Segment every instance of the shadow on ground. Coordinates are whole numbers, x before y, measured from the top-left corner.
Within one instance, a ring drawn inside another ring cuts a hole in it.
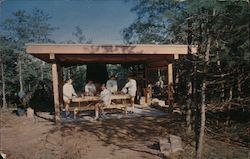
[[[73,136],[77,133],[78,135],[79,133],[86,134],[86,132],[90,133],[98,138],[101,142],[102,140],[103,146],[114,145],[119,148],[112,151],[118,151],[122,149],[128,149],[134,151],[146,153],[151,155],[160,156],[160,154],[158,142],[160,137],[164,137],[169,134],[173,134],[181,136],[184,131],[184,125],[182,117],[178,115],[174,115],[166,114],[168,116],[146,117],[138,117],[126,119],[110,119],[99,121],[94,122],[84,121],[78,121],[63,123],[59,129],[52,129],[50,133],[54,133],[57,131],[61,131],[63,136]]]

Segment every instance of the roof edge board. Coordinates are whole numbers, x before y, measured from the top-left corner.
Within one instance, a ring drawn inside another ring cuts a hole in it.
[[[27,53],[34,54],[48,54],[52,53],[57,54],[138,54],[136,55],[145,54],[181,54],[187,54],[187,45],[149,45],[143,44],[135,45],[107,45],[85,44],[26,44],[26,49]],[[194,51],[192,47],[193,52],[195,52],[195,49]]]

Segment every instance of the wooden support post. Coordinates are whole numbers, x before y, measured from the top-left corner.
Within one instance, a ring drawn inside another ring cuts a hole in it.
[[[148,65],[146,64],[144,64],[144,73],[145,83],[145,87],[149,86],[148,85]]]
[[[63,105],[63,67],[59,65],[57,66],[58,70],[58,81],[59,95],[59,102],[61,109]]]
[[[55,112],[55,121],[57,125],[60,121],[60,105],[59,100],[58,81],[58,73],[57,64],[55,61],[52,65],[52,73],[53,89],[54,102]]]
[[[148,65],[146,64],[144,64],[144,71],[145,85],[144,91],[145,101],[146,105],[147,104],[149,100],[148,97],[149,99],[149,94],[148,96],[149,92],[148,88],[149,90],[148,85]]]
[[[168,100],[169,108],[172,113],[173,110],[173,64],[168,64]]]
[[[174,54],[174,58],[175,60],[179,59],[179,54]]]

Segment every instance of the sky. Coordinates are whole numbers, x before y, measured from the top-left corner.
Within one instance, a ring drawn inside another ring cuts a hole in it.
[[[13,12],[21,9],[27,11],[29,14],[34,8],[38,8],[49,14],[53,18],[48,22],[55,27],[60,27],[53,34],[50,38],[58,42],[66,42],[70,40],[76,40],[72,34],[76,26],[79,26],[83,31],[87,38],[92,40],[92,43],[101,44],[122,44],[123,42],[121,32],[123,28],[127,27],[134,21],[136,17],[135,13],[131,12],[130,9],[134,6],[133,1],[124,2],[126,0],[0,0],[0,23],[5,19],[11,17]]]

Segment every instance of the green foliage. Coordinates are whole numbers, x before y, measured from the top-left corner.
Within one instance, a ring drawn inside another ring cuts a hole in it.
[[[15,70],[17,63],[14,61],[17,61],[17,54],[12,51],[14,50],[9,49],[8,46],[9,41],[4,37],[1,36],[0,39],[0,61],[3,62],[4,70],[5,71],[4,73],[5,79],[4,77],[6,84],[6,95],[10,95],[12,93],[16,91],[18,81],[16,78],[12,78],[16,76],[16,68]],[[1,85],[3,81],[2,80],[4,79],[1,79]]]
[[[76,26],[75,29],[76,30],[72,33],[74,37],[75,36],[77,40],[78,45],[79,44],[84,44],[84,43],[88,44],[92,43],[92,40],[86,38],[86,36],[84,34],[82,29],[78,26]],[[72,41],[73,42],[68,42],[71,43],[76,43]]]
[[[54,42],[48,38],[53,31],[58,28],[52,27],[51,26],[48,22],[50,18],[50,16],[49,15],[44,13],[43,11],[36,8],[32,10],[32,14],[28,14],[23,10],[19,10],[13,13],[13,17],[11,18],[5,19],[1,25],[1,29],[3,30],[3,36],[4,36],[14,42],[15,42],[15,49],[20,49],[20,48],[24,49],[24,47],[25,43],[32,42]]]
[[[76,90],[77,91],[83,92],[84,91],[84,87],[86,83],[86,72],[87,68],[86,65],[83,65],[79,66],[73,66],[69,68],[71,70],[73,79],[74,79],[74,87]]]
[[[174,0],[149,0],[151,1],[145,0],[138,0],[136,6],[131,10],[134,11],[138,15],[136,20],[127,28],[126,27],[123,31],[123,36],[126,43],[148,43],[152,44],[157,43],[175,43],[184,42],[182,41],[177,41],[175,37],[173,35],[169,30],[171,28],[169,24],[173,23],[177,17],[176,18],[175,14],[180,12],[183,8],[183,5]],[[173,18],[166,18],[167,14]],[[180,38],[180,34],[179,37],[177,38]],[[178,27],[180,27],[179,24]]]
[[[202,1],[198,0],[188,0],[184,1],[168,0],[138,0],[135,7],[131,10],[137,14],[137,19],[127,28],[123,29],[123,36],[126,43],[146,43],[167,44],[171,43],[178,44],[187,44],[188,33],[192,39],[191,43],[200,46],[195,58],[189,58],[175,63],[175,68],[180,70],[179,75],[180,81],[176,87],[177,89],[179,86],[181,92],[177,92],[175,93],[184,95],[187,87],[187,83],[185,84],[188,75],[193,75],[192,69],[192,65],[196,63],[197,71],[196,77],[191,77],[196,83],[198,90],[204,76],[210,83],[207,92],[208,96],[211,96],[210,100],[216,100],[219,96],[211,95],[214,93],[221,94],[221,85],[225,86],[226,97],[229,87],[234,87],[234,92],[241,90],[246,90],[250,88],[245,83],[250,80],[248,76],[250,64],[249,41],[249,4],[245,1],[229,1],[207,0]],[[209,37],[211,40],[211,46],[209,56],[208,73],[204,75],[205,57]],[[236,98],[239,94],[244,94],[244,96],[249,96],[248,91],[233,94]],[[237,81],[242,84],[237,85]]]
[[[13,13],[12,17],[4,20],[0,25],[1,29],[1,41],[0,45],[1,55],[1,59],[3,60],[4,68],[4,74],[6,81],[6,94],[12,96],[19,91],[18,86],[20,80],[24,85],[24,91],[28,93],[39,80],[50,79],[50,66],[39,60],[25,53],[25,44],[32,42],[36,43],[40,42],[44,43],[49,42],[53,42],[49,37],[56,28],[51,26],[49,23],[50,16],[41,10],[34,8],[31,14],[26,13],[24,10],[20,10]]]

